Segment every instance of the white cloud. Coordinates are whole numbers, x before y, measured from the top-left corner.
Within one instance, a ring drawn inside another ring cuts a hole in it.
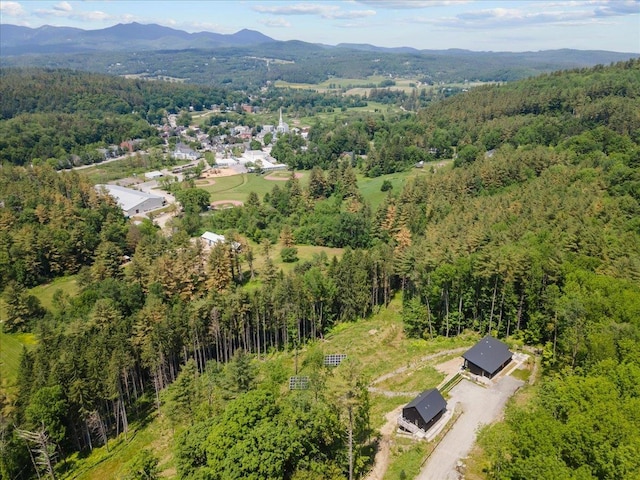
[[[115,18],[111,15],[101,11],[91,11],[89,12],[81,12],[73,16],[73,18],[77,18],[82,20],[101,21],[113,19]]]
[[[286,20],[283,18],[280,17],[276,18],[270,18],[262,20],[260,20],[260,23],[268,27],[281,28],[287,28],[291,27],[291,23]]]
[[[376,10],[355,10],[351,11],[339,11],[326,18],[339,19],[351,19],[368,17],[376,15]]]
[[[634,15],[640,14],[640,1],[628,0],[630,1],[620,1],[607,3],[602,6],[595,9],[596,16],[624,16],[629,14]]]
[[[18,17],[25,16],[26,12],[20,3],[12,1],[0,1],[0,12],[4,15],[14,17]]]
[[[62,1],[54,6],[53,9],[57,11],[67,12],[71,12],[73,9],[71,5],[66,1]]]
[[[128,15],[116,16],[100,11],[85,11],[73,10],[72,7],[65,2],[61,2],[53,7],[53,9],[39,9],[34,12],[35,15],[42,18],[54,17],[59,18],[66,18],[75,20],[99,22],[108,20],[119,21],[126,21],[127,18],[131,19],[134,16]]]
[[[373,16],[377,13],[373,10],[344,10],[337,6],[325,4],[297,3],[298,4],[271,6],[273,5],[257,5],[252,7],[254,11],[259,13],[279,15],[305,15],[318,16],[327,19],[349,19]]]
[[[582,8],[556,9],[552,8],[544,9],[538,8],[534,12],[516,8],[512,9],[500,8],[477,10],[460,13],[453,17],[442,17],[438,18],[424,17],[415,17],[404,19],[410,22],[423,23],[456,28],[513,28],[534,25],[555,25],[572,26],[590,24],[601,21],[602,17],[613,15],[598,13],[598,9],[588,8],[587,4],[582,4]]]
[[[407,9],[418,9],[436,7],[460,5],[468,3],[471,0],[355,0],[359,3],[365,4],[374,7],[385,9],[398,9],[402,10]]]

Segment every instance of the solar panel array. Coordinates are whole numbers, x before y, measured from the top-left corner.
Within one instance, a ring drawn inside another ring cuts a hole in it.
[[[324,359],[324,365],[327,366],[337,366],[348,356],[345,354],[329,354],[331,355],[326,355]]]
[[[309,376],[291,376],[289,380],[289,390],[305,390],[309,388]]]

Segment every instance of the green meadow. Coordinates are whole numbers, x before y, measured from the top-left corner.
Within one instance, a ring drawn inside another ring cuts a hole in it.
[[[6,382],[10,385],[14,382],[17,376],[20,363],[20,357],[24,347],[29,348],[35,345],[36,341],[35,335],[28,333],[6,333],[2,332],[0,327],[0,368],[2,381]],[[55,280],[47,284],[41,285],[31,289],[29,293],[37,297],[44,308],[51,310],[55,310],[53,298],[56,291],[60,290],[72,296],[76,294],[78,290],[77,280],[75,276],[67,276]],[[4,320],[6,315],[6,306],[0,298],[0,320]]]
[[[32,347],[36,343],[35,336],[29,333],[11,334],[0,332],[0,381],[2,382],[0,388],[4,388],[7,385],[13,385],[17,377],[20,364],[21,355],[24,348]]]

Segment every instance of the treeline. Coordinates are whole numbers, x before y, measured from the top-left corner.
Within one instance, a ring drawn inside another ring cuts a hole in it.
[[[245,207],[218,212],[209,218],[200,218],[197,222],[198,228],[207,228],[217,231],[236,229],[249,238],[257,242],[265,239],[274,243],[278,241],[285,226],[291,230],[292,243],[312,244],[321,246],[363,248],[371,246],[371,211],[358,190],[355,172],[349,161],[340,164],[326,173],[317,167],[312,170],[309,185],[305,188],[294,175],[281,187],[277,185],[261,199],[256,194],[251,194]]]
[[[153,139],[151,143],[155,142],[157,130],[139,116],[130,114],[99,117],[84,113],[67,114],[61,113],[22,114],[8,120],[0,121],[0,162],[11,165],[47,164],[57,169],[70,168],[74,166],[98,163],[105,159],[98,149],[114,145],[118,146],[124,141],[130,139]]]
[[[605,126],[618,133],[631,136],[635,141],[640,124],[639,104],[640,60],[634,59],[611,66],[554,73],[504,85],[479,87],[431,106],[420,113],[419,117],[422,122],[447,130],[452,145],[459,147],[469,144],[486,150],[490,150],[507,143],[517,146],[534,144],[554,146],[570,137],[597,126]]]
[[[420,111],[417,120],[409,115],[390,118],[380,117],[352,121],[348,123],[316,124],[311,129],[308,148],[299,149],[276,146],[273,154],[278,160],[298,169],[309,169],[316,165],[327,169],[343,153],[348,152],[365,157],[359,163],[361,171],[369,177],[405,170],[420,162],[454,157],[457,166],[472,162],[500,146],[510,145],[516,148],[530,146],[557,146],[564,143],[578,154],[589,154],[604,148],[605,153],[616,147],[608,143],[620,141],[628,146],[618,149],[633,158],[636,154],[633,145],[640,129],[640,95],[637,86],[640,82],[640,60],[630,60],[612,66],[555,73],[510,84],[479,87],[440,102],[436,102]],[[597,127],[607,127],[592,133],[586,133]],[[608,132],[619,134],[612,137]]]
[[[232,104],[243,100],[242,94],[219,88],[213,88],[187,84],[128,79],[115,76],[86,73],[73,70],[25,68],[1,68],[0,73],[0,119],[8,119],[24,113],[44,113],[48,112],[73,114],[79,112],[109,114],[127,114],[136,113],[151,123],[159,123],[165,111],[175,113],[191,106],[195,109],[209,108],[211,104]]]

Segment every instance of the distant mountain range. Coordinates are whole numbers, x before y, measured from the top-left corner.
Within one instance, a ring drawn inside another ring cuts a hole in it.
[[[276,41],[260,32],[245,29],[230,35],[207,32],[192,33],[154,24],[133,23],[119,24],[104,29],[94,30],[85,30],[77,28],[46,26],[32,28],[7,24],[0,24],[0,56],[45,53],[83,53],[97,51],[153,50],[171,49],[176,50],[194,48],[213,48],[252,45]]]
[[[154,24],[128,23],[97,30],[85,30],[76,28],[43,26],[36,29],[0,23],[0,55],[4,67],[28,67],[65,68],[117,75],[132,75],[152,79],[168,79],[202,84],[225,85],[230,88],[243,89],[280,80],[295,83],[317,84],[335,78],[368,79],[374,76],[412,78],[424,83],[479,81],[485,82],[510,81],[553,71],[611,63],[636,58],[639,54],[604,51],[564,49],[534,52],[477,52],[459,49],[439,50],[420,50],[408,47],[388,48],[364,44],[341,44],[333,46],[296,41],[277,41],[257,31],[244,30],[228,35],[206,32],[191,33]]]

